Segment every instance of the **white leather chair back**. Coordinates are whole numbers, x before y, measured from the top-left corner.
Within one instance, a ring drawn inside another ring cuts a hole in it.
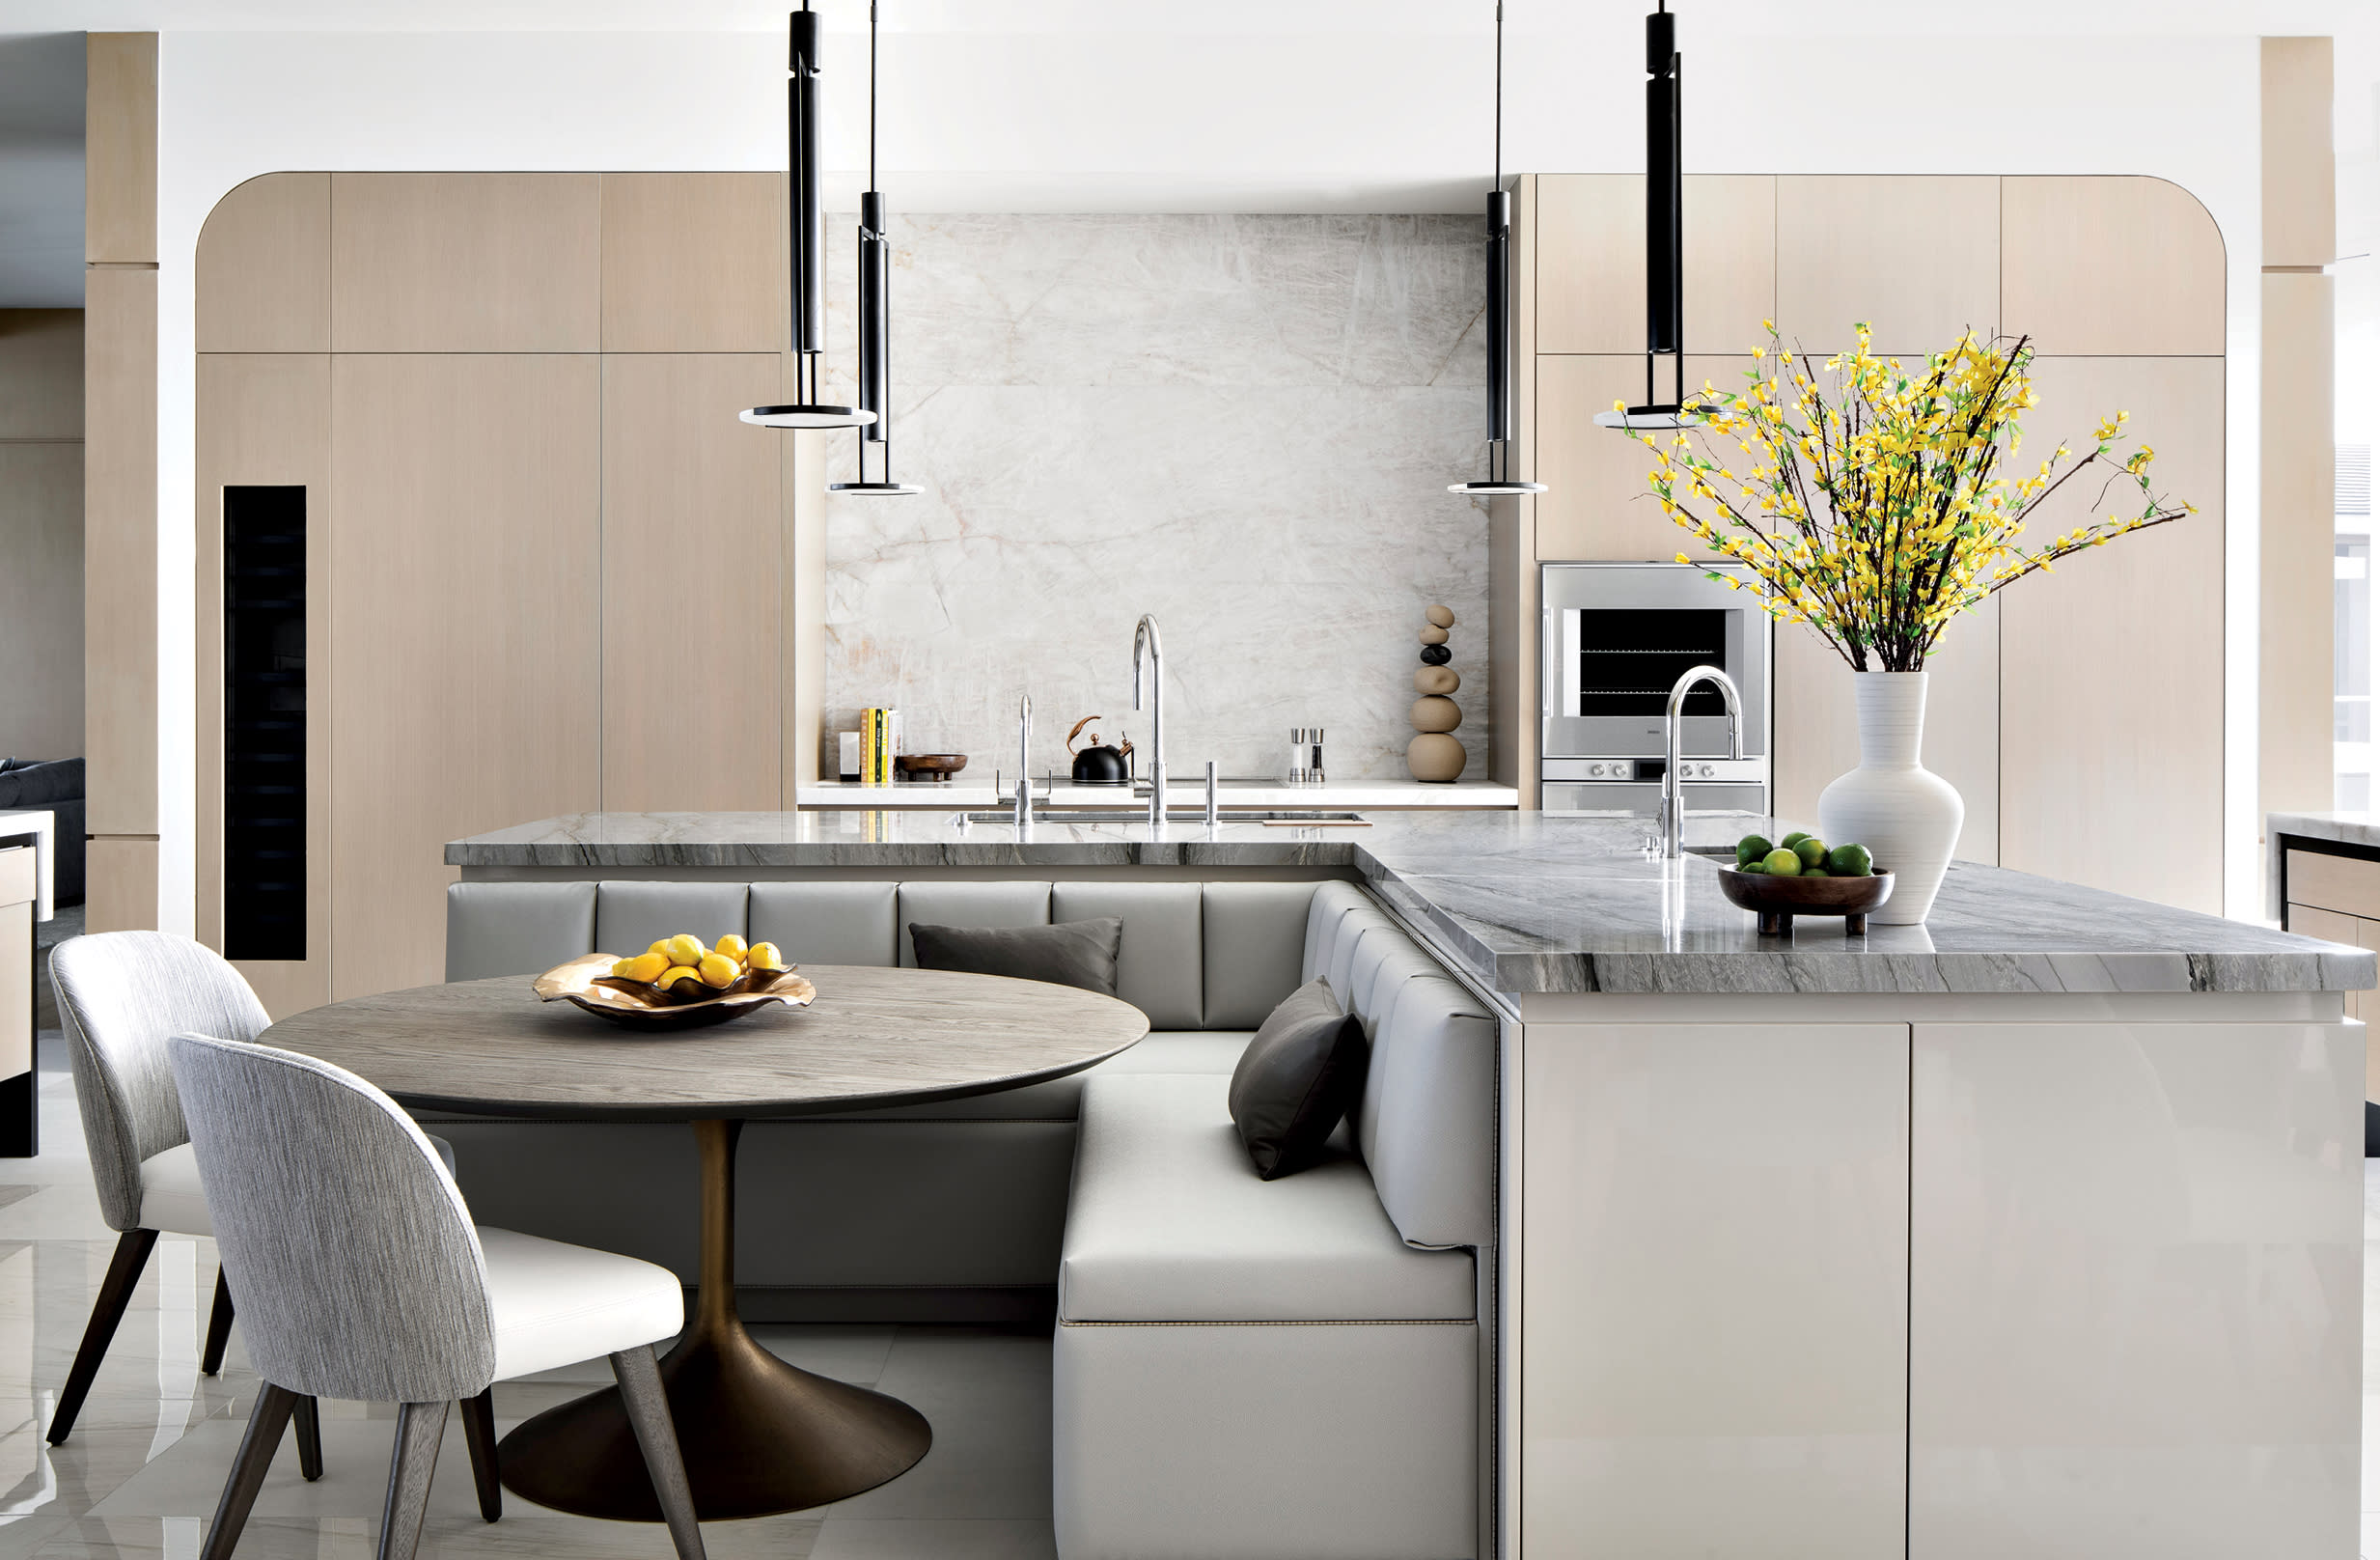
[[[74,936],[52,949],[49,965],[69,1051],[84,1132],[103,1216],[118,1231],[141,1228],[141,1164],[146,1158],[189,1141],[167,1053],[170,1036],[185,1029],[247,1042],[266,1028],[270,1018],[241,975],[216,954],[191,939],[149,930]]]
[[[384,1093],[345,1070],[295,1052],[201,1035],[180,1034],[170,1041],[171,1060],[223,1263],[237,1278],[239,1320],[251,1359],[263,1379],[298,1394],[372,1402],[433,1402],[474,1397],[493,1380],[496,1357],[484,1255],[462,1196],[423,1131]]]

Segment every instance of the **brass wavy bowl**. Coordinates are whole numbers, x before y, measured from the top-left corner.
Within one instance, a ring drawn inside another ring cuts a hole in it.
[[[1759,933],[1789,935],[1795,915],[1845,917],[1847,933],[1865,933],[1867,914],[1885,903],[1893,889],[1893,873],[1881,869],[1867,877],[1783,877],[1744,873],[1722,865],[1718,874],[1722,890],[1732,905],[1757,912]]]
[[[625,1027],[648,1031],[694,1028],[730,1021],[772,1004],[806,1008],[817,995],[814,984],[793,971],[748,971],[725,989],[700,988],[700,995],[678,995],[694,983],[682,982],[671,992],[659,991],[648,984],[615,979],[607,973],[620,957],[597,952],[565,963],[537,978],[532,987],[541,1001],[566,1000],[597,1017]]]

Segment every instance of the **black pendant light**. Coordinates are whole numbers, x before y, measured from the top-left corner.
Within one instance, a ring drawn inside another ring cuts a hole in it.
[[[1483,325],[1486,335],[1486,375],[1488,480],[1449,485],[1449,492],[1478,497],[1529,495],[1548,490],[1543,484],[1511,479],[1512,403],[1508,267],[1511,201],[1501,181],[1502,2],[1495,6],[1495,78],[1494,172],[1486,203],[1486,298]]]
[[[895,482],[891,473],[889,429],[889,239],[885,203],[876,185],[877,48],[877,6],[870,0],[869,187],[863,195],[858,233],[858,373],[860,407],[873,417],[860,429],[858,481],[829,484],[828,490],[863,496],[899,496],[919,493],[919,486]],[[880,447],[881,481],[867,481],[867,450],[872,444]]]
[[[738,414],[745,423],[780,429],[816,429],[863,426],[875,420],[874,411],[820,403],[818,396],[824,327],[819,109],[819,19],[805,0],[802,11],[791,14],[788,92],[789,309],[795,372],[794,404],[750,407]]]
[[[1704,408],[1686,400],[1682,323],[1682,203],[1680,55],[1675,46],[1674,17],[1666,12],[1666,0],[1658,0],[1658,10],[1647,17],[1647,201],[1646,211],[1647,315],[1646,404],[1597,414],[1596,424],[1628,432],[1691,427],[1702,422]],[[1672,360],[1672,395],[1663,401],[1658,390],[1657,368],[1662,357]]]

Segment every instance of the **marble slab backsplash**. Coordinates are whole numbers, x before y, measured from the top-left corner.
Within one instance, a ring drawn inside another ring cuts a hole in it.
[[[1067,727],[1093,712],[1108,741],[1128,735],[1146,751],[1148,714],[1130,710],[1133,626],[1144,611],[1158,617],[1166,655],[1167,760],[1176,779],[1194,779],[1212,757],[1227,774],[1280,775],[1291,726],[1322,725],[1334,778],[1401,779],[1423,607],[1443,601],[1459,617],[1453,637],[1470,780],[1489,775],[1485,515],[1445,488],[1476,474],[1483,460],[1481,220],[1453,215],[895,215],[892,283],[893,474],[926,488],[914,498],[828,497],[827,731],[849,729],[867,705],[899,707],[908,750],[969,753],[969,779],[1015,769],[1017,696],[1034,698],[1034,770],[1065,769]],[[829,217],[829,384],[849,399],[853,365],[851,222]],[[830,433],[828,481],[850,478],[858,440]]]

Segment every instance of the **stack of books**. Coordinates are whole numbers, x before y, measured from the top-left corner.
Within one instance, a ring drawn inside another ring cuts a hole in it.
[[[860,779],[862,784],[890,785],[896,781],[895,757],[900,750],[900,712],[895,709],[871,707],[863,710],[860,731]]]

